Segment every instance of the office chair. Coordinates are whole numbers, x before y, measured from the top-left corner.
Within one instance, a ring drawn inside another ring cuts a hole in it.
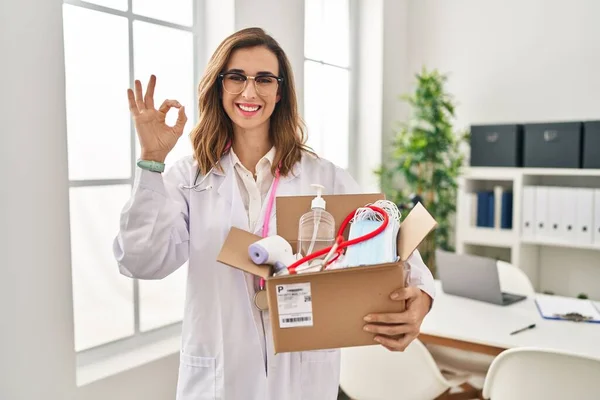
[[[457,388],[467,380],[467,376],[460,375],[447,377],[442,374],[424,345],[418,340],[414,340],[404,352],[392,352],[380,345],[343,348],[341,352],[341,362],[340,385],[343,392],[353,400],[392,400],[396,399],[411,400],[452,399],[454,394],[449,394],[450,389]],[[478,393],[473,393],[473,397],[464,398],[477,398]],[[456,396],[466,394],[457,392]]]
[[[501,289],[506,292],[523,295],[530,297],[535,296],[535,291],[529,277],[519,268],[507,262],[497,260],[497,266]]]
[[[551,350],[532,348],[516,348],[507,350],[497,356],[490,368],[484,384],[483,395],[484,399],[503,400],[525,400],[538,399],[559,400],[568,399],[589,400],[598,399],[600,395],[600,360]]]

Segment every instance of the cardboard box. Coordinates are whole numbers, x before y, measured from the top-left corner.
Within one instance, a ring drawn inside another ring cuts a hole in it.
[[[406,286],[409,270],[405,262],[437,223],[422,205],[418,204],[402,219],[397,243],[399,262],[310,273],[272,277],[269,265],[254,265],[248,254],[248,246],[262,238],[237,228],[231,229],[217,259],[221,263],[234,267],[266,279],[269,311],[276,353],[337,348],[376,344],[373,340],[374,334],[365,332],[363,317],[370,313],[381,312],[403,312],[406,303],[391,300],[389,296],[396,289]],[[277,233],[289,242],[296,251],[299,218],[309,210],[313,196],[276,197]],[[335,195],[323,196],[327,203],[327,210],[334,216],[336,223],[336,232],[347,215],[356,209],[384,198],[384,194],[366,194],[362,195]],[[348,228],[344,235],[347,239]],[[287,313],[293,308],[293,314]]]

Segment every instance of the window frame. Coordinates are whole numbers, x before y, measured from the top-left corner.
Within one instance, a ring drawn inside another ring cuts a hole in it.
[[[186,26],[153,18],[135,14],[132,7],[133,0],[127,0],[127,12],[91,3],[81,0],[63,0],[63,5],[70,5],[89,10],[127,18],[128,27],[129,77],[130,88],[134,86],[134,74],[135,68],[133,34],[133,24],[135,20],[192,33],[193,75],[194,85],[200,80],[200,67],[204,60],[204,43],[202,39],[205,35],[203,23],[204,0],[192,0],[193,14],[192,26]],[[139,279],[133,279],[134,331],[133,335],[108,342],[75,352],[77,370],[125,353],[171,338],[181,336],[182,320],[142,332],[140,328],[140,300]],[[84,187],[97,187],[115,185],[128,185],[133,188],[135,176],[137,152],[137,138],[134,123],[130,118],[130,177],[121,179],[95,179],[69,180],[69,188]],[[194,106],[192,115],[193,121],[198,121],[198,108]],[[194,87],[189,89],[193,91],[194,104],[198,103],[198,94]]]
[[[348,134],[348,164],[346,169],[352,176],[357,176],[358,168],[356,161],[358,154],[358,114],[358,103],[357,99],[358,89],[358,64],[359,17],[359,7],[358,0],[348,0],[349,14],[349,61],[347,67],[325,62],[323,60],[315,59],[306,56],[306,50],[303,51],[303,66],[309,61],[337,68],[343,69],[348,71],[349,79],[349,94],[348,113],[349,117]],[[306,79],[304,82],[304,99],[303,103],[306,104]],[[322,3],[328,0],[319,0]]]

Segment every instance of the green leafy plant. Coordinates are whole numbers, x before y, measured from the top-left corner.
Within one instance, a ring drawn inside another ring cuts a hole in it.
[[[452,251],[451,236],[452,218],[456,210],[457,188],[457,180],[464,162],[464,155],[460,146],[469,141],[469,132],[458,132],[452,127],[455,116],[455,105],[451,96],[445,89],[447,77],[436,70],[430,71],[424,68],[420,73],[416,74],[416,86],[413,93],[400,97],[411,107],[411,115],[408,121],[401,124],[392,144],[392,155],[376,172],[380,178],[382,188],[387,198],[400,206],[420,201],[438,222],[438,227],[421,245],[419,249],[427,265],[435,272],[435,248]]]

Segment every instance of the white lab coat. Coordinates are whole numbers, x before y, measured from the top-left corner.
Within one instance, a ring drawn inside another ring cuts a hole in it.
[[[138,169],[131,198],[122,211],[118,236],[114,242],[114,253],[122,274],[141,279],[159,279],[167,276],[189,260],[177,396],[177,400],[335,400],[338,392],[340,361],[339,350],[310,351],[275,354],[268,312],[261,312],[254,307],[255,278],[247,273],[216,262],[217,255],[231,226],[249,230],[248,219],[239,191],[230,156],[226,154],[221,161],[224,173],[214,170],[200,187],[211,185],[212,189],[202,192],[180,188],[179,184],[192,185],[196,172],[196,164],[192,157],[184,158],[172,166],[164,175]],[[314,194],[310,184],[318,183],[326,187],[324,194],[360,193],[360,188],[347,172],[325,160],[306,156],[294,167],[293,175],[281,178],[276,196]],[[409,260],[417,283],[433,296],[433,279],[417,253]],[[260,235],[264,219],[264,205],[254,233]],[[270,234],[276,234],[275,206],[270,219]]]

